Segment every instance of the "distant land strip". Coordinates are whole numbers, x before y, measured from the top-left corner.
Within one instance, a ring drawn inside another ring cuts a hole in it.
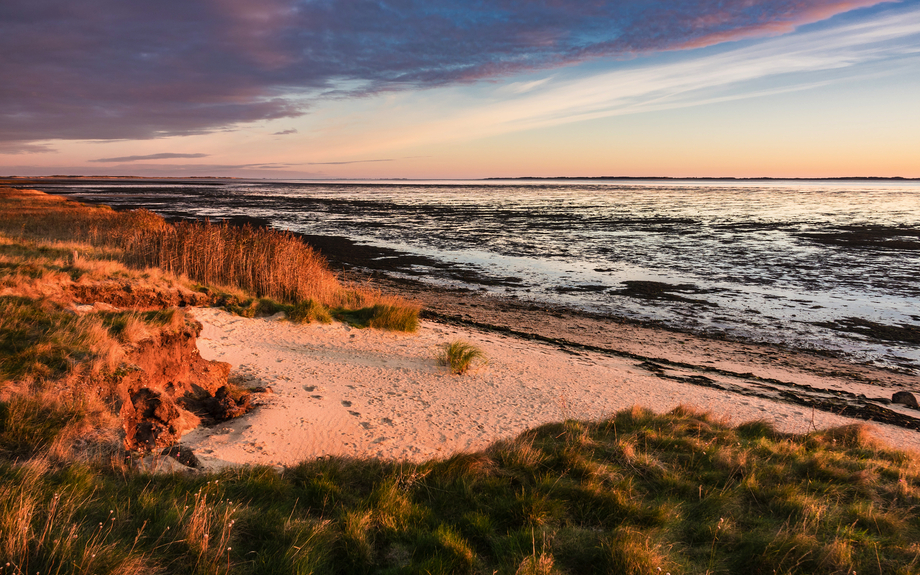
[[[920,178],[907,178],[899,176],[890,177],[872,176],[830,177],[680,177],[658,176],[587,176],[583,177],[573,176],[539,177],[529,176],[522,176],[518,177],[497,177],[481,178],[485,180],[579,180],[660,181],[920,181]]]

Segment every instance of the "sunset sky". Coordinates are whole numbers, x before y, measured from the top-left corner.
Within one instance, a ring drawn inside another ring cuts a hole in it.
[[[798,177],[881,176],[920,177],[920,0],[897,2],[869,0],[653,0],[649,2],[548,0],[447,1],[443,0],[165,0],[156,2],[3,0],[0,9],[0,176],[65,174],[179,176],[199,175],[282,178],[468,178],[514,176],[679,176]]]

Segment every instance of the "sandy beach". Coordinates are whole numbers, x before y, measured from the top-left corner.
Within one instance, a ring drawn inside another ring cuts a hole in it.
[[[708,376],[693,375],[687,361],[700,365],[727,360],[685,344],[663,345],[647,351],[661,357],[676,353],[685,364],[652,364],[629,357],[518,337],[487,330],[426,320],[417,334],[400,334],[350,327],[340,323],[300,325],[285,321],[282,317],[249,319],[211,308],[198,308],[193,314],[204,327],[197,344],[203,358],[231,363],[231,378],[244,387],[269,386],[272,393],[255,395],[257,407],[246,416],[212,427],[197,428],[183,437],[182,444],[194,451],[206,469],[245,464],[287,465],[322,456],[377,457],[396,460],[419,461],[484,448],[497,440],[512,438],[528,428],[569,418],[594,420],[637,404],[662,413],[682,404],[700,408],[736,423],[760,419],[770,421],[781,431],[802,432],[861,421],[801,405],[718,388],[726,372],[706,372]],[[439,345],[461,338],[482,347],[489,363],[458,377],[436,361]],[[813,370],[806,372],[793,361],[767,361],[753,354],[744,357],[736,348],[721,351],[735,354],[729,367],[817,383],[822,378]],[[920,450],[920,432],[873,422],[878,437],[901,448]],[[857,387],[858,383],[825,375],[824,384]],[[865,384],[860,392],[878,390],[879,384]],[[688,336],[670,334],[686,343]]]

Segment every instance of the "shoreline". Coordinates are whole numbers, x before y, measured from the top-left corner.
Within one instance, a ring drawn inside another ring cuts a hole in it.
[[[363,244],[347,235],[320,235],[292,232],[322,253],[334,271],[347,275],[352,272],[361,282],[379,272],[390,276],[388,282],[398,286],[411,285],[414,280],[430,281],[432,285],[488,291],[494,299],[516,295],[541,307],[611,320],[621,324],[633,324],[711,338],[757,343],[770,342],[812,354],[834,354],[852,363],[869,362],[883,369],[900,370],[920,376],[920,364],[916,355],[920,339],[920,317],[915,315],[899,320],[872,315],[865,317],[849,309],[837,309],[835,313],[811,312],[807,310],[826,308],[821,301],[788,317],[775,309],[758,307],[767,300],[748,302],[752,309],[726,307],[726,317],[718,317],[721,303],[707,297],[709,288],[655,281],[621,281],[617,283],[557,285],[545,293],[532,284],[535,294],[517,277],[502,275],[513,272],[460,265],[400,248]],[[892,238],[904,230],[865,228],[866,236],[839,230],[805,235],[809,241],[851,249],[882,249],[896,243]],[[271,220],[265,217],[243,215],[215,216],[215,221],[237,226],[271,227]],[[144,207],[146,203],[118,197],[112,196],[82,199],[91,203],[114,202],[116,211]],[[163,206],[169,221],[204,218],[195,216],[195,210],[170,210]],[[616,305],[606,306],[592,294],[605,291],[615,294]],[[568,298],[568,292],[585,292],[587,299]],[[916,242],[907,242],[903,249],[916,249]],[[52,191],[70,196],[65,189]]]

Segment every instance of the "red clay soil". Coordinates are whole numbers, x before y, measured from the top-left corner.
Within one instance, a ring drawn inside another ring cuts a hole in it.
[[[209,305],[210,295],[177,288],[168,289],[142,286],[138,286],[128,281],[103,281],[90,284],[71,284],[64,287],[68,295],[77,303],[90,304],[101,302],[120,308],[139,310],[156,310],[174,307],[197,306]]]
[[[196,346],[196,338],[201,329],[201,324],[188,322],[177,333],[166,333],[142,342],[126,359],[126,363],[135,368],[119,382],[118,393],[123,400],[121,411],[125,434],[125,447],[130,450],[147,451],[175,444],[183,432],[198,426],[202,419],[191,411],[199,401],[228,395],[226,386],[230,367],[228,363],[203,360]],[[234,405],[227,407],[239,409],[239,405],[231,398]]]

